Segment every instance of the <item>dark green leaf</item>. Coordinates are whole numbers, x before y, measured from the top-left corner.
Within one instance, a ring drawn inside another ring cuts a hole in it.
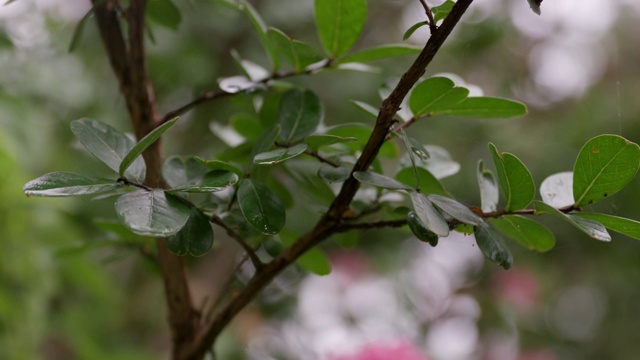
[[[353,175],[357,180],[363,183],[391,190],[413,190],[413,188],[402,183],[390,177],[380,174],[372,172],[354,172]]]
[[[315,131],[323,117],[323,108],[319,96],[308,90],[302,91],[297,89],[293,89],[288,91],[283,95],[278,114],[278,122],[281,127],[281,137],[285,143],[292,143],[303,139]]]
[[[244,179],[240,184],[237,194],[239,204],[243,215],[249,224],[258,231],[264,234],[271,235],[279,233],[285,225],[285,210],[279,199],[262,183],[251,179]]]
[[[403,40],[407,40],[408,39],[412,36],[415,31],[421,27],[428,25],[430,23],[427,21],[421,21],[411,26],[403,35]]]
[[[413,206],[415,212],[425,228],[433,232],[441,237],[446,237],[449,233],[449,226],[448,224],[440,212],[435,208],[430,200],[423,194],[411,190],[410,196]]]
[[[632,238],[640,240],[640,222],[634,220],[610,215],[606,214],[590,213],[577,213],[573,216],[581,217],[589,219],[594,220],[602,224],[607,228],[613,231],[623,234]]]
[[[468,96],[469,92],[466,88],[456,87],[453,81],[447,78],[441,77],[432,77],[422,82],[415,87],[411,93],[409,100],[409,106],[415,118],[425,114],[429,114],[442,113],[448,111],[454,108]]]
[[[527,107],[522,103],[513,100],[493,97],[469,97],[453,106],[449,109],[439,109],[434,111],[434,115],[439,114],[463,117],[482,118],[507,118],[527,115]]]
[[[552,232],[542,225],[533,220],[516,215],[510,215],[490,220],[492,225],[509,237],[515,240],[528,249],[543,252],[550,250],[554,247],[556,241]]]
[[[482,224],[483,220],[469,209],[468,207],[462,204],[457,201],[444,196],[436,195],[430,195],[426,197],[441,210],[445,213],[449,215],[453,218],[458,220],[461,222],[472,225],[477,226]]]
[[[121,177],[125,177],[125,173],[128,168],[146,149],[154,143],[171,127],[177,122],[178,118],[175,118],[159,126],[152,131],[148,134],[135,145],[125,156],[120,164],[119,169],[119,173]]]
[[[366,0],[315,0],[315,11],[316,23],[320,39],[326,51],[331,57],[336,58],[341,56],[347,52],[358,39],[366,22],[367,14],[367,4]]]
[[[351,101],[352,103],[369,115],[370,115],[375,119],[378,117],[379,109],[378,109],[371,105],[360,101],[352,100]]]
[[[292,65],[297,72],[301,72],[310,65],[319,62],[323,57],[311,47],[305,43],[291,38],[278,29],[270,28],[267,33],[268,38],[281,55]]]
[[[182,18],[179,9],[169,0],[151,0],[147,2],[146,13],[149,19],[161,25],[173,30],[177,30]]]
[[[595,220],[576,216],[563,213],[551,206],[541,201],[535,201],[533,202],[536,215],[543,214],[548,214],[559,218],[566,221],[596,240],[605,241],[610,241],[611,237],[606,230],[605,226]]]
[[[276,140],[280,133],[281,129],[280,125],[276,125],[266,131],[265,131],[263,135],[257,140],[251,152],[250,158],[253,163],[254,157],[258,154],[263,153],[270,150],[274,145]]]
[[[338,182],[342,182],[349,178],[352,168],[345,166],[335,167],[325,164],[319,168],[318,172],[318,176],[324,180],[330,183]]]
[[[324,251],[316,247],[311,249],[303,254],[296,262],[304,269],[310,272],[320,276],[327,275],[331,273],[331,265],[327,256]]]
[[[560,208],[573,205],[574,202],[572,189],[573,189],[573,172],[560,172],[552,175],[548,177],[541,183],[539,191],[544,202],[556,208]]]
[[[356,63],[365,63],[383,59],[393,57],[404,55],[415,54],[420,52],[422,48],[403,44],[389,44],[362,50],[338,59],[337,63],[339,64],[355,62]]]
[[[220,191],[231,185],[235,184],[238,180],[238,176],[232,172],[224,170],[214,170],[208,172],[205,174],[197,177],[181,185],[168,190],[166,191],[175,192],[181,192],[204,193],[215,192]]]
[[[258,154],[253,158],[253,163],[263,165],[271,165],[280,163],[287,160],[295,157],[303,153],[307,150],[308,144],[298,144],[287,148],[282,148],[276,149],[271,151]]]
[[[531,175],[526,167],[515,155],[508,153],[504,153],[500,154],[494,145],[491,142],[489,145],[497,171],[500,189],[505,198],[505,211],[519,210],[529,206],[535,195],[535,185]]]
[[[165,237],[176,234],[186,223],[190,214],[190,208],[183,202],[177,198],[161,190],[145,191],[147,190],[138,190],[133,192],[123,195],[116,201],[115,208],[119,219],[125,226],[138,235]]]
[[[52,172],[30,181],[24,185],[23,190],[27,196],[42,196],[55,197],[74,196],[103,193],[115,190],[122,187],[123,185],[113,180],[99,178],[72,173],[64,172]]]
[[[202,163],[194,158],[186,158],[178,156],[172,156],[165,161],[162,168],[163,177],[170,187],[176,187],[186,183],[206,173],[208,168]]]
[[[505,269],[509,269],[511,266],[513,261],[513,257],[509,249],[504,242],[506,242],[501,233],[492,228],[490,225],[485,223],[485,224],[474,227],[474,233],[478,246],[486,257],[493,262],[499,265]]]
[[[478,182],[480,190],[481,206],[483,212],[491,212],[497,210],[499,199],[499,194],[498,185],[492,172],[488,170],[485,170],[484,165],[481,159],[478,164],[477,175]]]
[[[173,253],[177,255],[182,256],[189,254],[196,257],[204,255],[210,250],[213,244],[214,236],[208,217],[196,209],[192,207],[189,218],[186,223],[178,233],[170,237],[166,238],[167,248]]]
[[[537,14],[540,15],[541,13],[540,5],[542,1],[543,0],[528,0],[528,2],[532,10],[533,11]]]
[[[395,179],[405,184],[419,188],[420,192],[424,194],[436,194],[446,196],[448,196],[441,183],[426,169],[419,167],[414,171],[413,168],[405,167],[395,175]],[[415,174],[417,171],[419,184],[416,184]]]
[[[303,190],[304,195],[309,198],[307,203],[318,208],[323,211],[328,207],[335,196],[332,190],[326,182],[319,178],[317,174],[317,168],[315,164],[308,162],[288,162],[285,165],[290,175],[295,181],[297,186]]]
[[[435,247],[437,245],[439,237],[434,233],[426,228],[416,213],[411,210],[407,215],[407,222],[412,233],[421,241],[426,242]]]
[[[68,50],[71,54],[77,47],[81,39],[84,29],[84,27],[88,19],[92,16],[94,12],[93,6],[83,17],[79,22],[76,27],[73,34]]]
[[[135,147],[135,142],[124,134],[104,123],[91,119],[84,118],[79,120],[72,121],[70,125],[72,131],[80,143],[93,155],[115,171],[119,172],[119,167],[124,158],[131,149]],[[140,182],[144,179],[146,169],[143,159],[136,159],[126,173],[128,179]]]
[[[573,177],[573,193],[576,207],[593,203],[613,194],[625,187],[635,176],[640,166],[640,147],[636,144],[616,135],[600,135],[588,141],[581,150],[574,166]]]
[[[357,139],[353,137],[345,137],[323,134],[318,135],[312,135],[308,136],[304,139],[305,143],[309,145],[310,150],[314,151],[321,147],[343,142],[356,141]]]

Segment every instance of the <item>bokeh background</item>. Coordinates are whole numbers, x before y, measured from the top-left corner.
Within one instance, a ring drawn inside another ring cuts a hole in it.
[[[612,243],[596,242],[562,223],[542,219],[557,234],[557,248],[539,255],[512,244],[516,265],[507,272],[485,261],[470,236],[453,235],[434,248],[413,239],[406,231],[388,230],[349,234],[323,246],[332,260],[333,274],[321,277],[293,268],[284,273],[253,305],[240,315],[217,345],[220,359],[336,359],[341,360],[406,359],[637,359],[640,344],[640,242],[614,233]],[[170,345],[161,281],[153,264],[104,229],[114,217],[111,200],[26,198],[20,190],[25,182],[52,170],[106,175],[106,169],[84,153],[73,139],[68,125],[71,120],[88,116],[128,131],[125,107],[105,57],[95,25],[89,20],[76,50],[68,51],[74,28],[91,6],[86,0],[18,0],[0,9],[0,359],[165,359]],[[525,0],[477,0],[427,72],[427,76],[444,73],[486,95],[515,98],[528,104],[530,112],[526,117],[505,120],[431,119],[417,123],[409,133],[426,143],[444,147],[461,166],[460,173],[442,180],[446,188],[466,204],[479,204],[475,170],[478,159],[490,160],[487,142],[517,155],[530,169],[537,184],[553,173],[570,170],[581,146],[594,135],[611,132],[640,143],[640,2],[633,0],[544,0],[541,17],[533,14]],[[201,92],[217,88],[216,79],[240,73],[229,52],[233,49],[244,58],[268,67],[268,62],[247,18],[219,1],[177,1],[183,20],[175,32],[150,23],[156,43],[148,42],[149,69],[162,113],[172,109]],[[324,100],[326,125],[372,121],[347,100],[353,99],[379,105],[378,88],[390,78],[399,77],[412,59],[405,57],[376,63],[379,73],[332,71],[290,80],[315,90]],[[227,145],[209,130],[222,128],[248,101],[237,98],[205,105],[187,114],[166,138],[167,154],[194,154],[210,157]],[[356,48],[401,42],[404,31],[425,16],[417,0],[373,0],[369,2],[369,21]],[[312,0],[251,1],[269,24],[320,49],[314,26]],[[211,255],[188,261],[197,301],[203,301],[213,282],[220,281],[219,264],[228,264],[236,252],[225,250],[223,235]],[[595,210],[640,219],[640,188],[636,179],[626,189],[597,205]],[[429,36],[425,27],[408,40],[422,45]],[[308,217],[288,217],[301,229],[309,225]]]

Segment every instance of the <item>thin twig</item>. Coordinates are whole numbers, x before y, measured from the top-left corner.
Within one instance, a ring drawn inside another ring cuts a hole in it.
[[[437,29],[434,18],[433,17],[432,12],[425,0],[420,0],[420,2],[425,10],[425,12],[429,21],[429,26],[431,34],[434,34]]]
[[[320,162],[325,163],[335,168],[341,167],[339,166],[341,165],[337,163],[332,160],[326,158],[322,156],[316,151],[308,150],[308,149],[303,152],[304,154],[315,158],[320,161]],[[277,142],[275,144],[277,147],[288,148],[291,146],[283,143]]]
[[[264,265],[260,259],[259,259],[254,250],[244,239],[231,228],[225,224],[221,218],[216,215],[210,216],[210,221],[215,224],[226,230],[227,234],[239,244],[245,251],[249,257],[256,270],[259,271]]]

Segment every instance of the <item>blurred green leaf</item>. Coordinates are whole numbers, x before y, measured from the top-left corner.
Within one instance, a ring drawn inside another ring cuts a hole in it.
[[[407,215],[407,222],[410,229],[415,236],[421,241],[426,242],[435,247],[438,243],[439,238],[438,235],[426,228],[416,213],[411,210]]]
[[[260,122],[258,118],[252,115],[244,113],[240,113],[232,116],[229,123],[232,128],[239,134],[244,137],[248,139],[254,140],[260,138],[264,134],[265,130]]]
[[[68,52],[73,52],[77,47],[82,37],[84,30],[85,25],[88,19],[92,16],[94,12],[93,6],[82,18],[77,24],[72,37],[71,41],[69,45]]]
[[[507,236],[515,240],[528,249],[543,252],[550,250],[555,246],[556,241],[552,232],[544,226],[533,220],[517,215],[510,215],[490,220],[491,224]]]
[[[192,157],[190,158],[186,158],[178,156],[171,156],[163,162],[162,171],[163,177],[170,187],[176,187],[203,175],[207,172],[207,168],[203,163]]]
[[[425,150],[429,153],[430,157],[429,159],[423,162],[426,169],[438,179],[440,179],[454,175],[460,170],[460,164],[452,159],[448,151],[440,146],[430,145],[426,145]]]
[[[444,196],[436,195],[430,195],[426,197],[438,208],[443,212],[449,215],[453,218],[467,224],[477,226],[482,224],[483,220],[477,215],[471,211],[468,207],[461,203],[457,201]]]
[[[176,234],[186,223],[190,215],[190,208],[183,202],[177,198],[161,190],[145,191],[147,190],[137,190],[121,196],[116,202],[115,207],[119,220],[128,228],[136,234],[144,236],[150,236],[165,237]]]
[[[439,114],[463,117],[482,118],[507,118],[527,115],[527,107],[522,103],[514,100],[492,97],[469,97],[464,100],[456,104],[449,109],[439,109],[434,111],[434,115]]]
[[[145,15],[151,20],[158,24],[173,30],[176,31],[182,19],[181,13],[174,3],[169,0],[148,0],[146,7],[146,11]]]
[[[635,176],[640,166],[640,147],[636,144],[616,135],[600,135],[588,141],[581,150],[574,165],[573,178],[573,193],[576,207],[593,203],[613,194],[625,187]]]
[[[636,239],[640,240],[640,222],[630,219],[615,216],[606,214],[580,212],[575,214],[575,216],[594,220],[602,224],[607,228],[614,231],[630,237]]]
[[[341,166],[336,168],[327,164],[323,164],[318,170],[318,176],[329,183],[342,182],[348,179],[351,173],[352,167],[348,166]]]
[[[347,52],[359,38],[363,28],[367,19],[367,4],[366,0],[315,0],[315,15],[318,32],[321,41],[327,53],[333,58],[338,58]]]
[[[302,72],[310,65],[318,62],[324,58],[314,49],[305,43],[291,38],[278,29],[273,28],[269,28],[267,34],[268,38],[276,49],[278,49],[278,53],[284,57],[294,68],[298,72]]]
[[[445,2],[438,6],[432,7],[431,10],[434,16],[434,20],[436,23],[446,18],[452,9],[455,4],[455,2],[450,0],[445,1]]]
[[[367,124],[359,123],[348,123],[346,124],[338,125],[329,129],[324,133],[342,137],[352,137],[356,139],[356,141],[347,142],[343,145],[350,150],[352,154],[354,154],[362,149],[368,140],[372,132],[373,128]],[[379,157],[392,158],[397,156],[398,152],[396,146],[393,142],[387,141],[380,149],[378,155]]]
[[[243,179],[240,183],[237,194],[239,204],[243,215],[249,224],[258,231],[264,234],[271,235],[279,233],[283,228],[285,224],[285,210],[279,199],[261,182],[251,179]]]
[[[500,189],[505,198],[505,210],[510,211],[523,209],[529,205],[533,199],[536,191],[532,176],[526,167],[515,155],[508,153],[504,153],[500,154],[495,146],[491,142],[489,145],[497,171]]]
[[[404,167],[396,174],[394,178],[399,181],[410,186],[412,186],[419,189],[421,193],[429,195],[430,194],[436,194],[446,196],[448,196],[441,183],[426,169],[419,167],[414,172],[413,168],[408,167]],[[415,172],[418,176],[419,184],[416,184]]]
[[[343,137],[334,135],[320,134],[318,135],[311,135],[307,136],[304,140],[306,144],[308,144],[310,150],[314,151],[321,147],[343,142],[356,141],[357,139],[353,137]]]
[[[331,273],[331,265],[327,256],[325,252],[320,249],[316,247],[304,253],[296,262],[304,269],[314,274],[322,276],[327,275]]]
[[[239,178],[243,177],[243,172],[236,167],[226,162],[221,161],[217,160],[206,160],[197,156],[193,158],[203,164],[209,171],[216,170],[224,170],[232,172],[236,174]]]
[[[494,229],[489,224],[485,223],[481,225],[474,227],[474,233],[478,246],[486,257],[493,262],[499,265],[505,269],[509,269],[513,262],[513,257],[509,249],[506,245],[506,242],[502,234]]]
[[[409,100],[409,106],[415,118],[427,114],[435,114],[449,111],[454,108],[470,94],[468,89],[461,87],[456,87],[453,81],[444,77],[432,77],[418,84],[412,91]]]
[[[281,148],[277,149],[271,151],[258,154],[253,158],[253,163],[263,165],[274,165],[295,157],[305,152],[308,146],[307,144],[298,144],[293,146],[285,148]]]
[[[372,172],[364,172],[360,171],[353,173],[354,178],[363,183],[370,185],[387,189],[392,190],[413,190],[413,188],[394,179],[390,177],[380,174]]]
[[[323,108],[320,98],[314,93],[308,90],[301,91],[297,89],[293,89],[288,91],[283,95],[278,114],[278,122],[281,127],[281,137],[285,143],[289,144],[303,139],[315,131],[323,117]]]
[[[481,207],[483,212],[491,212],[497,210],[499,199],[499,194],[498,185],[492,172],[484,168],[484,164],[482,160],[478,161],[477,176],[480,191]]]
[[[416,30],[420,28],[429,24],[429,22],[427,21],[421,21],[411,26],[403,35],[403,40],[406,40],[410,38]]]
[[[103,193],[115,190],[115,189],[122,188],[122,184],[114,180],[106,179],[66,172],[52,172],[30,181],[24,185],[23,190],[27,196],[44,196],[53,197],[74,196]]]
[[[343,57],[338,59],[337,63],[340,64],[353,62],[360,63],[365,63],[383,59],[393,57],[412,54],[416,54],[420,52],[422,48],[403,44],[389,44],[362,50]]]
[[[203,193],[215,192],[220,191],[234,184],[238,181],[238,175],[230,171],[224,170],[212,170],[214,171],[209,171],[202,175],[192,179],[185,183],[167,190],[169,192],[180,192]]]
[[[153,130],[149,133],[134,146],[125,156],[120,164],[119,169],[119,174],[121,177],[125,177],[125,172],[138,157],[150,146],[154,143],[171,127],[177,122],[178,118],[175,118],[159,126]]]
[[[110,126],[101,122],[92,119],[84,118],[70,122],[70,126],[73,133],[80,143],[93,155],[112,169],[117,172],[121,163],[130,150],[134,148],[135,142],[127,136]],[[136,159],[126,173],[128,179],[140,182],[144,179],[146,168],[143,159]]]
[[[595,220],[587,218],[563,213],[557,209],[541,201],[534,201],[533,203],[536,215],[547,214],[557,217],[569,223],[596,240],[605,241],[610,242],[611,238],[604,225]]]
[[[573,205],[574,201],[573,196],[573,172],[561,172],[549,176],[541,183],[539,192],[544,202],[556,208],[560,208]]]
[[[411,190],[409,193],[414,210],[424,227],[441,237],[446,237],[449,233],[449,225],[440,212],[435,208],[430,200],[423,194]]]
[[[196,257],[204,255],[211,249],[214,239],[214,234],[209,221],[209,218],[196,209],[192,208],[188,219],[186,223],[178,233],[165,239],[168,249],[173,253],[177,255],[182,256],[189,254]]]
[[[276,139],[280,135],[281,131],[280,125],[276,125],[266,130],[264,133],[256,142],[251,152],[250,158],[252,162],[256,155],[270,150],[275,144]]]
[[[250,3],[245,0],[240,0],[240,8],[249,19],[251,23],[258,35],[261,43],[270,59],[272,63],[274,71],[280,69],[280,63],[278,53],[274,46],[268,38],[267,33],[268,29],[264,21],[260,15]]]
[[[351,100],[352,103],[369,115],[370,115],[375,119],[378,117],[379,109],[377,109],[373,106],[364,102],[353,100]]]

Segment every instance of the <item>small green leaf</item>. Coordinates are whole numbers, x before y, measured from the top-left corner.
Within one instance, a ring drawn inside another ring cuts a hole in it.
[[[556,208],[560,208],[573,205],[574,202],[572,189],[573,189],[573,172],[560,172],[552,175],[548,177],[541,183],[539,191],[544,202]]]
[[[120,196],[115,204],[116,212],[120,221],[133,232],[139,235],[146,236],[150,236],[165,237],[176,234],[186,223],[190,215],[190,208],[183,202],[179,199],[161,190],[145,191],[147,190],[138,190]]]
[[[449,109],[439,109],[433,114],[477,118],[508,118],[527,115],[527,107],[522,103],[513,100],[493,97],[469,97],[453,106]]]
[[[559,218],[566,221],[596,240],[605,241],[610,242],[611,238],[606,230],[605,226],[597,221],[591,219],[563,213],[551,206],[541,201],[534,201],[533,203],[536,215],[543,214],[548,214]]]
[[[205,173],[205,174],[197,177],[179,186],[166,190],[169,192],[180,192],[203,193],[207,193],[220,191],[234,184],[238,181],[238,175],[232,172],[224,170],[214,170]]]
[[[500,154],[495,146],[489,142],[489,147],[492,153],[493,159],[497,170],[500,189],[505,198],[505,211],[519,210],[529,206],[535,195],[535,186],[532,176],[526,167],[515,155],[508,153],[504,153]]]
[[[334,58],[340,57],[348,51],[358,39],[366,22],[367,14],[367,4],[366,0],[315,0],[315,15],[318,32],[321,41],[327,53]]]
[[[441,237],[446,237],[449,233],[449,226],[448,224],[440,212],[435,208],[430,200],[423,194],[413,191],[409,192],[413,207],[415,212],[425,228],[433,232]]]
[[[407,139],[410,151],[417,156],[422,160],[427,160],[431,157],[427,150],[425,146],[415,139],[407,136]]]
[[[319,208],[324,212],[331,203],[335,196],[330,186],[317,175],[317,169],[316,165],[308,162],[289,162],[285,164],[286,169],[290,175],[295,181],[296,185],[301,189],[305,197],[308,197],[307,202],[310,206]]]
[[[365,63],[383,59],[393,57],[405,55],[416,54],[423,50],[419,47],[402,44],[390,44],[376,47],[370,48],[356,52],[338,59],[337,63],[340,64],[355,62],[356,63]]]
[[[274,146],[275,142],[281,131],[280,125],[276,125],[264,132],[264,133],[256,142],[251,152],[250,158],[252,163],[254,158],[257,154],[263,153],[270,150]]]
[[[416,213],[411,210],[407,215],[407,222],[411,231],[420,241],[426,242],[435,247],[438,243],[439,236],[434,233],[426,228]]]
[[[422,82],[415,87],[411,93],[409,100],[409,106],[415,118],[425,114],[441,113],[448,111],[467,98],[469,92],[466,88],[460,87],[456,87],[453,81],[444,77],[432,77]]]
[[[513,257],[509,249],[506,245],[505,240],[501,233],[492,228],[490,225],[485,223],[485,224],[474,227],[474,233],[478,246],[486,257],[493,262],[499,265],[505,269],[509,269],[513,262]]]
[[[357,139],[353,137],[343,137],[334,135],[320,134],[318,135],[311,135],[307,136],[304,140],[306,144],[308,144],[310,150],[314,151],[321,147],[343,142],[356,141]]]
[[[186,158],[178,156],[170,156],[163,164],[162,171],[163,177],[170,187],[176,187],[186,183],[206,173],[208,168],[202,163],[194,158]]]
[[[259,119],[253,115],[242,113],[233,115],[230,119],[229,125],[239,134],[247,139],[254,140],[260,138],[264,134],[265,130],[261,124]]]
[[[437,195],[430,195],[426,197],[443,212],[449,215],[453,218],[467,224],[477,226],[482,224],[483,220],[469,209],[468,207],[462,204],[457,201],[443,196]]]
[[[354,172],[353,175],[357,180],[363,183],[391,190],[413,190],[413,188],[398,181],[390,177],[380,174],[372,172]]]
[[[154,143],[171,127],[177,122],[178,118],[175,118],[159,126],[149,133],[134,146],[125,156],[120,164],[119,169],[119,173],[121,177],[125,177],[125,172],[138,157],[150,146]]]
[[[589,219],[594,220],[602,224],[607,228],[611,230],[622,234],[630,237],[636,239],[640,240],[640,222],[634,220],[610,215],[606,214],[590,213],[576,213],[575,216]]]
[[[395,175],[395,179],[403,183],[416,188],[419,188],[420,192],[424,194],[436,194],[446,196],[448,196],[441,183],[426,169],[419,167],[414,170],[412,167],[404,167]],[[416,184],[415,172],[416,174],[417,172],[419,184]]]
[[[352,100],[351,101],[352,103],[362,110],[367,114],[372,116],[375,120],[378,117],[379,109],[377,109],[373,106],[369,104],[360,101]]]
[[[318,169],[318,176],[329,183],[342,182],[348,179],[351,173],[352,168],[345,166],[335,167],[325,164]]]
[[[299,265],[304,269],[314,274],[322,276],[327,275],[331,273],[331,265],[327,256],[325,252],[320,249],[316,247],[309,250],[302,255],[297,261],[298,265]]]
[[[434,16],[434,20],[436,23],[446,18],[452,9],[455,4],[456,3],[450,0],[447,0],[442,4],[438,6],[432,7],[431,9]]]
[[[278,51],[294,68],[297,72],[301,72],[309,66],[322,60],[324,58],[314,49],[305,43],[291,38],[278,29],[273,28],[269,28],[267,35],[272,44]]]
[[[640,166],[640,147],[636,144],[616,135],[600,135],[588,141],[581,150],[574,165],[573,178],[573,193],[576,207],[586,205],[598,201],[619,191],[627,185],[635,176]]]
[[[93,155],[112,169],[117,172],[122,161],[129,151],[135,146],[135,142],[127,136],[110,126],[101,122],[92,119],[84,118],[70,122],[70,126],[73,133],[80,143]],[[143,159],[136,159],[126,173],[128,179],[140,182],[144,179],[146,168]]]
[[[403,35],[403,40],[406,40],[410,38],[416,30],[420,28],[429,24],[429,22],[427,21],[421,21],[411,26]]]
[[[285,224],[285,210],[279,199],[262,183],[258,181],[250,179],[244,179],[240,184],[237,194],[239,204],[243,215],[249,224],[258,231],[264,234],[271,235],[279,233],[283,228]]]
[[[175,31],[181,22],[182,18],[179,9],[169,0],[150,0],[147,4],[145,13],[148,18],[158,24]]]
[[[355,141],[344,143],[344,146],[351,150],[352,155],[362,150],[372,133],[372,127],[362,123],[349,123],[336,126],[326,131],[326,134],[344,137],[352,137],[356,139]],[[395,143],[387,140],[382,146],[378,154],[379,157],[392,158],[396,157],[398,153]]]
[[[289,144],[303,139],[315,131],[322,119],[323,115],[323,108],[319,97],[314,93],[308,90],[302,91],[297,89],[293,89],[288,91],[283,95],[278,114],[278,121],[281,127],[281,137],[285,143]]]
[[[78,174],[65,172],[52,172],[30,181],[24,185],[23,190],[27,196],[42,196],[55,197],[74,196],[103,193],[115,190],[122,187],[123,185],[113,180],[100,178]]]
[[[196,209],[192,208],[188,219],[186,223],[178,233],[165,239],[169,250],[176,255],[183,256],[189,254],[196,257],[204,255],[210,250],[213,244],[214,236],[208,217]]]
[[[77,47],[82,37],[85,25],[88,19],[92,16],[94,12],[93,6],[82,18],[77,25],[74,31],[68,50],[69,53],[73,52]]]
[[[254,157],[253,162],[254,164],[267,165],[272,165],[277,164],[295,157],[305,152],[308,146],[307,144],[298,144],[293,146],[285,148],[281,148],[277,149],[267,152],[258,154]]]
[[[555,246],[556,241],[552,232],[544,226],[533,220],[516,215],[510,215],[490,220],[491,224],[507,236],[515,240],[528,249],[543,252],[550,250]]]
[[[221,161],[217,160],[206,160],[197,156],[193,158],[203,164],[209,171],[216,170],[224,170],[232,172],[240,178],[243,176],[243,172],[236,167],[226,162]]]
[[[481,159],[478,164],[477,175],[478,182],[480,190],[481,206],[483,212],[492,212],[497,210],[499,199],[499,191],[497,182],[492,172],[484,168],[484,164]]]

